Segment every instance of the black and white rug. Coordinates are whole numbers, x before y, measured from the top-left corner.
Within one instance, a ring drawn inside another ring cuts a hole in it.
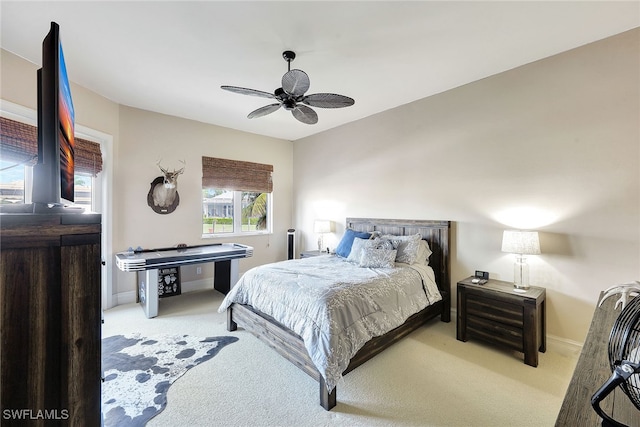
[[[186,335],[143,337],[138,334],[110,336],[102,340],[102,361],[105,380],[102,386],[102,409],[105,426],[144,426],[147,421],[162,411],[167,403],[166,394],[170,385],[191,368],[214,357],[226,345],[236,342],[239,338],[229,336],[200,338]]]

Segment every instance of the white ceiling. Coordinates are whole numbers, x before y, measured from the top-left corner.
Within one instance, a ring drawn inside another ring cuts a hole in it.
[[[640,2],[600,1],[468,2],[446,1],[359,1],[355,2],[293,1],[271,2],[221,1],[33,2],[1,0],[1,47],[39,65],[42,41],[53,20],[59,24],[70,80],[117,103],[272,137],[294,140],[441,92],[640,26]],[[283,109],[262,118],[247,119],[248,112],[274,101],[222,91],[220,85],[233,85],[274,92],[288,67],[281,55],[284,50],[294,50],[298,56],[291,66],[306,71],[312,83],[308,93],[329,92],[350,96],[356,100],[355,106],[341,109],[316,109],[320,121],[315,125],[301,124]]]

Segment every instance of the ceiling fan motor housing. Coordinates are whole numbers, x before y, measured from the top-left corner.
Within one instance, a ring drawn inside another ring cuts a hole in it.
[[[294,99],[288,98],[284,100],[282,106],[287,110],[293,110],[296,106],[296,102]]]
[[[284,59],[288,62],[290,62],[294,60],[296,56],[296,54],[292,51],[286,50],[288,51],[284,51],[282,55]]]

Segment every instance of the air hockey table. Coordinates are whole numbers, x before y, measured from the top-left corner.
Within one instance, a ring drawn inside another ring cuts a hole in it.
[[[136,272],[138,285],[138,299],[148,319],[158,316],[159,298],[159,270],[164,269],[189,265],[214,262],[214,288],[225,295],[236,284],[239,278],[239,259],[253,256],[253,247],[235,243],[218,243],[205,245],[172,247],[168,248],[131,250],[116,253],[116,264],[120,270],[127,272]]]

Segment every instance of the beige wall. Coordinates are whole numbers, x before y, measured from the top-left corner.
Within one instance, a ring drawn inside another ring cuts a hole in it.
[[[512,255],[500,252],[502,231],[508,228],[534,228],[541,232],[542,255],[530,257],[532,283],[548,288],[548,335],[582,343],[600,291],[612,285],[640,279],[640,124],[639,120],[640,30],[636,30],[418,101],[294,143],[294,208],[296,225],[300,229],[302,247],[313,248],[317,240],[312,231],[313,218],[327,218],[338,222],[338,231],[324,240],[335,248],[347,216],[416,219],[443,219],[455,221],[452,270],[453,284],[478,269],[489,271],[492,277],[509,281],[513,279]]]
[[[293,226],[299,230],[299,248],[314,248],[317,239],[311,230],[314,218],[328,218],[338,223],[336,233],[325,238],[325,242],[334,248],[343,230],[345,216],[417,219],[445,219],[454,221],[452,275],[454,282],[480,269],[489,271],[494,278],[512,279],[512,256],[500,252],[501,233],[504,228],[528,227],[540,230],[543,255],[530,258],[532,282],[548,288],[548,333],[555,337],[582,342],[600,291],[612,285],[640,279],[640,183],[639,30],[627,33],[425,99],[292,143],[126,107],[72,84],[78,124],[113,136],[113,168],[112,201],[113,253],[131,246],[155,247],[180,243],[194,244],[210,242],[200,239],[200,157],[204,155],[274,164],[274,235],[230,239],[256,247],[254,258],[241,261],[241,272],[255,265],[282,259],[286,251],[286,229]],[[36,109],[35,66],[2,50],[0,98],[32,109]],[[150,182],[158,175],[155,163],[160,157],[169,168],[180,166],[178,159],[187,161],[185,173],[179,180],[180,206],[172,215],[157,215],[145,204]],[[114,270],[113,294],[134,293],[134,275]],[[525,224],[512,223],[515,208],[539,211]],[[197,280],[189,270],[187,280]]]
[[[286,259],[286,232],[292,225],[292,146],[291,142],[241,132],[119,105],[105,98],[72,83],[72,92],[76,114],[76,124],[112,136],[111,183],[111,224],[112,252],[104,255],[111,263],[113,303],[128,302],[135,298],[135,274],[120,272],[113,263],[114,254],[131,246],[148,248],[174,245],[178,243],[199,244],[229,241],[251,245],[255,248],[254,257],[240,260],[240,272],[259,264]],[[273,235],[246,237],[230,237],[222,239],[201,239],[201,159],[202,155],[272,164],[274,187]],[[0,98],[35,111],[37,106],[36,91],[36,66],[2,49]],[[161,173],[155,164],[160,158],[165,167],[172,169],[181,166],[179,160],[187,161],[185,172],[178,180],[180,206],[170,215],[157,215],[147,204],[146,198],[151,182]],[[183,268],[183,281],[212,281],[213,267],[205,265],[202,276],[195,276],[195,268]],[[72,64],[68,64],[72,80]]]
[[[147,248],[172,246],[179,243],[191,245],[220,242],[237,242],[255,247],[254,257],[240,260],[240,273],[256,265],[286,259],[286,232],[292,222],[292,142],[259,136],[188,120],[121,106],[119,119],[120,125],[121,145],[116,164],[116,179],[114,187],[115,217],[121,219],[119,226],[114,229],[114,240],[119,250],[140,246]],[[247,237],[230,237],[218,239],[201,239],[202,156],[207,156],[272,164],[274,168],[273,176],[274,190],[273,234]],[[157,214],[146,203],[151,181],[161,174],[155,163],[161,159],[164,168],[175,169],[182,167],[180,160],[186,162],[185,173],[178,178],[179,207],[173,213],[166,215]],[[118,292],[125,292],[133,288],[136,279],[131,274],[118,273]],[[190,275],[182,280],[195,279],[186,267],[182,273]]]

